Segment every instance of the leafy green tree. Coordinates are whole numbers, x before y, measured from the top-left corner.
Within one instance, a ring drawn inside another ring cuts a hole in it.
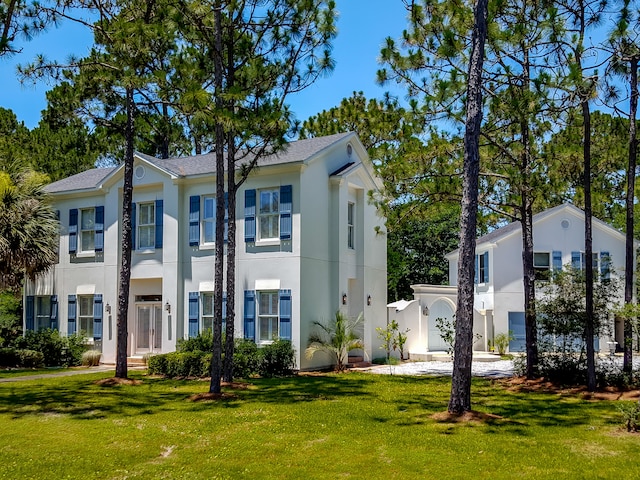
[[[46,176],[13,164],[2,163],[0,171],[0,290],[21,288],[24,277],[34,280],[37,275],[48,270],[57,260],[59,240],[59,223],[54,212],[48,202],[42,187],[49,181]]]
[[[638,145],[637,134],[638,86],[638,66],[640,58],[639,36],[635,28],[640,24],[637,11],[632,12],[630,0],[622,0],[620,7],[620,12],[616,27],[609,40],[613,50],[613,56],[610,63],[610,70],[628,78],[629,88],[629,107],[628,162],[626,172],[626,188],[625,205],[626,217],[625,272],[634,272],[636,255],[634,243],[635,183],[637,160],[637,149]],[[628,375],[632,375],[633,365],[633,318],[624,317],[624,370]],[[633,275],[625,273],[624,298],[625,304],[629,310],[634,304],[634,288]]]
[[[182,53],[182,63],[198,66],[189,76],[182,75],[175,83],[181,86],[176,102],[185,116],[202,119],[215,132],[216,184],[217,207],[216,212],[216,260],[214,274],[214,338],[210,392],[219,393],[222,373],[221,355],[222,295],[224,280],[224,195],[226,190],[228,211],[235,211],[237,191],[261,158],[285,148],[286,136],[292,125],[292,115],[286,104],[287,97],[305,88],[332,68],[329,45],[335,34],[334,19],[335,1],[280,0],[266,3],[256,0],[245,2],[213,0],[202,2],[181,1],[178,5],[178,12],[181,19],[179,28],[189,46]],[[224,376],[228,382],[233,378],[233,364],[235,299],[235,215],[229,215],[226,266],[227,313]],[[223,173],[227,171],[226,186]]]
[[[358,327],[363,323],[364,319],[361,313],[355,320],[350,320],[344,313],[337,311],[333,320],[325,324],[314,320],[313,325],[317,327],[317,331],[311,334],[308,340],[308,345],[305,351],[305,355],[309,359],[313,358],[317,352],[323,352],[329,354],[334,362],[336,372],[343,372],[348,362],[348,354],[351,350],[364,348],[364,344],[357,333]]]

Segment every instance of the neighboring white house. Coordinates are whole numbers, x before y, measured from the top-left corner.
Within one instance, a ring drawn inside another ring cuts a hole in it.
[[[349,133],[292,142],[284,153],[262,159],[237,194],[236,334],[262,345],[278,337],[292,340],[299,369],[328,364],[326,357],[309,361],[303,356],[313,320],[329,321],[338,309],[351,316],[364,312],[364,339],[368,356],[380,349],[374,327],[386,325],[386,236],[376,230],[385,223],[368,199],[368,192],[382,187],[356,134]],[[174,351],[178,339],[190,337],[212,326],[215,219],[215,164],[213,154],[161,160],[137,153],[134,165],[132,269],[129,302],[128,331],[128,356]],[[112,168],[93,169],[48,185],[47,189],[59,214],[61,226],[59,262],[50,272],[25,286],[24,328],[29,330],[53,327],[67,334],[82,330],[103,353],[103,362],[114,362],[116,349],[116,320],[121,233],[120,225],[124,166]]]
[[[512,352],[524,350],[524,298],[522,256],[522,238],[520,222],[513,222],[477,239],[476,246],[474,313],[474,333],[481,337],[474,344],[474,350],[487,351],[487,340],[493,340],[495,334],[512,331],[514,338],[509,347]],[[533,219],[534,263],[537,279],[541,281],[548,279],[551,271],[559,269],[568,264],[581,269],[585,263],[584,248],[584,211],[570,204],[563,204],[535,215]],[[403,319],[402,323],[415,332],[407,343],[412,353],[446,349],[435,325],[436,318],[452,319],[456,310],[458,258],[459,251],[448,252],[450,286],[413,285],[416,306],[402,306],[410,313],[404,314],[391,306],[388,313]],[[605,276],[623,278],[625,259],[625,235],[594,217],[592,224],[594,270]],[[616,320],[613,334],[614,338],[621,346],[623,336],[622,321]],[[606,347],[609,337],[600,339],[600,346]],[[621,290],[620,299],[624,296]]]

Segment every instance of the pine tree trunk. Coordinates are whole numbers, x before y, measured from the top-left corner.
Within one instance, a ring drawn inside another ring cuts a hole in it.
[[[523,276],[526,348],[526,376],[530,379],[537,377],[538,361],[537,324],[535,305],[535,283],[533,232],[533,214],[530,182],[532,158],[529,123],[529,111],[526,111],[521,124],[521,138],[523,149],[520,169],[523,180],[521,195],[520,215],[522,231],[523,251]],[[527,49],[523,47],[523,55],[525,67],[523,83],[528,92],[530,88],[530,76],[529,53]]]
[[[216,231],[214,285],[214,320],[211,371],[210,393],[221,393],[222,361],[222,344],[221,340],[222,326],[222,313],[224,278],[224,218],[225,214],[224,195],[224,172],[225,168],[224,157],[225,136],[222,123],[217,119],[215,129],[216,187]],[[214,77],[216,98],[215,102],[217,112],[221,114],[223,107],[222,94],[223,86],[222,43],[222,21],[221,2],[217,1],[214,11],[215,37],[216,35],[214,58],[215,73]]]
[[[227,146],[227,172],[228,220],[227,265],[227,291],[226,320],[223,373],[224,380],[230,384],[233,380],[233,366],[235,327],[235,278],[236,256],[236,217],[237,187],[235,173],[236,133],[233,129],[228,133]],[[227,86],[231,91],[235,84],[235,73],[234,26],[231,21],[227,30],[227,46],[226,50],[227,62],[226,68],[227,74]],[[228,106],[229,111],[234,111],[233,99]]]
[[[471,410],[471,373],[473,338],[473,318],[475,251],[476,225],[477,221],[479,162],[479,140],[482,115],[482,75],[485,41],[487,33],[487,16],[488,0],[478,0],[474,12],[474,26],[468,75],[466,116],[464,144],[464,160],[462,210],[460,222],[460,253],[458,267],[458,298],[451,394],[448,407],[449,413],[458,414]]]
[[[591,132],[590,111],[588,100],[584,99],[582,102],[583,126],[584,183],[585,213],[585,277],[586,291],[585,295],[586,309],[585,335],[587,362],[587,390],[594,391],[596,386],[595,367],[594,332],[594,282],[593,259],[592,224],[591,179]]]
[[[235,152],[234,135],[229,135],[227,151],[227,164],[228,176],[227,180],[228,198],[228,207],[229,211],[228,222],[227,263],[227,283],[226,326],[225,337],[223,375],[224,381],[229,383],[233,381],[233,364],[235,328],[235,280],[236,246],[236,217],[237,189],[234,172],[235,170]]]
[[[126,151],[123,188],[121,238],[122,251],[118,293],[117,329],[116,366],[115,378],[127,378],[128,374],[127,370],[128,314],[131,268],[132,234],[132,199],[133,185],[134,139],[134,101],[132,88],[126,88],[126,103],[127,119],[125,136],[126,140]]]
[[[634,276],[635,268],[634,227],[635,181],[637,158],[636,122],[638,99],[638,57],[633,56],[630,61],[630,87],[631,91],[629,120],[629,147],[627,177],[626,206],[626,232],[625,255],[625,284],[624,297],[625,305],[631,305],[633,301]],[[631,318],[624,318],[624,354],[623,369],[628,375],[632,375],[633,349],[633,331]]]

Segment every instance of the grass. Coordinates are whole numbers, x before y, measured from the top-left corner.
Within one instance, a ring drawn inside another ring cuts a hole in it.
[[[433,415],[446,409],[451,379],[361,374],[302,376],[288,379],[254,380],[248,389],[225,390],[228,395],[216,401],[191,401],[190,396],[207,391],[207,382],[154,379],[135,372],[132,377],[143,381],[138,385],[100,386],[94,382],[111,374],[102,373],[0,384],[0,478],[77,479],[198,479],[202,478],[293,479],[362,479],[522,478],[551,479],[640,478],[640,437],[621,430],[621,418],[614,401],[592,401],[546,393],[515,393],[487,380],[473,380],[474,409],[495,415],[482,422],[455,422],[433,419]]]
[[[0,368],[0,379],[7,378],[26,376],[45,374],[64,372],[72,369],[68,368],[58,367],[50,367],[48,368],[26,369],[8,369]]]

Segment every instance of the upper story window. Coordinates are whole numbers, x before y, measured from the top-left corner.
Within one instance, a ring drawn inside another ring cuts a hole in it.
[[[95,251],[95,208],[87,208],[79,210],[81,219],[80,224],[80,252],[91,252]]]
[[[347,243],[349,249],[355,249],[355,227],[354,214],[355,204],[349,201],[347,211]]]
[[[202,237],[201,242],[204,244],[210,244],[215,243],[216,221],[216,200],[215,196],[203,196],[202,199],[202,228],[201,226]]]
[[[70,209],[69,214],[69,222],[68,237],[69,253],[74,254],[94,254],[94,252],[102,252],[104,244],[104,206],[98,206],[94,207],[87,207],[79,209]]]
[[[259,190],[259,240],[278,239],[279,237],[279,190],[277,189]]]
[[[156,230],[155,207],[152,201],[149,203],[142,203],[138,204],[138,248],[144,249],[145,248],[155,248],[156,240]]]
[[[475,275],[474,282],[477,284],[485,284],[489,282],[489,252],[485,252],[475,256]]]
[[[550,279],[551,267],[551,256],[549,252],[534,252],[533,264],[534,268],[535,276],[535,280],[543,281],[547,281]]]
[[[292,240],[292,185],[284,185],[277,188],[267,188],[259,190],[251,189],[245,191],[244,228],[245,242],[252,243],[264,241],[273,241]]]

